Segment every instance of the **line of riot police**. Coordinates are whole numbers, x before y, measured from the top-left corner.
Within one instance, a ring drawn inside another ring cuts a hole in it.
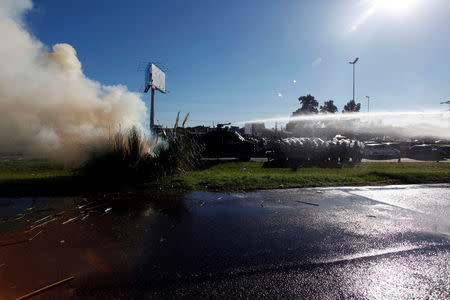
[[[269,159],[278,160],[294,160],[300,162],[325,162],[346,163],[350,161],[355,162],[361,162],[364,154],[364,143],[346,138],[341,136],[337,136],[330,140],[324,140],[320,138],[299,138],[293,137],[274,140],[265,140],[264,145],[265,151]]]
[[[339,135],[329,140],[324,140],[320,138],[274,137],[260,137],[248,136],[245,138],[237,132],[231,131],[218,125],[217,129],[198,136],[204,145],[203,157],[235,157],[246,161],[253,157],[261,157],[265,156],[270,160],[304,162],[318,163],[325,162],[346,163],[350,161],[355,162],[360,162],[364,154],[364,144],[356,140],[349,139],[343,136]]]

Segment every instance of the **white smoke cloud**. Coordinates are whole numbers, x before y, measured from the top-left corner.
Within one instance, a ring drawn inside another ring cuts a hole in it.
[[[65,161],[81,161],[88,149],[103,142],[111,132],[117,130],[119,126],[123,129],[133,126],[143,129],[146,107],[139,94],[128,91],[124,85],[105,86],[85,76],[75,49],[69,44],[54,44],[51,51],[28,32],[23,24],[22,19],[27,10],[32,9],[32,2],[28,0],[0,0],[0,31],[2,35],[2,42],[0,48],[0,153],[15,151],[35,156],[55,158]]]
[[[316,127],[321,123],[326,123],[327,127],[334,131],[338,128],[342,132],[357,134],[365,134],[383,136],[389,136],[407,138],[420,138],[425,137],[446,139],[450,139],[450,112],[446,111],[426,111],[422,112],[414,111],[407,111],[403,112],[382,112],[360,113],[310,114],[263,119],[255,120],[250,120],[234,123],[238,125],[248,123],[277,123],[299,122],[296,125],[300,131],[303,127]]]

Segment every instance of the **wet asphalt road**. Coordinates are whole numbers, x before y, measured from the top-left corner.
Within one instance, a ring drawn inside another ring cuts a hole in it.
[[[361,162],[387,162],[398,163],[398,159],[368,159],[364,158]],[[430,162],[430,160],[419,160],[403,157],[402,159],[401,157],[401,162],[414,162],[419,163],[426,162]],[[252,156],[251,161],[258,162],[266,162],[268,158],[264,157],[253,157]],[[220,160],[238,160],[235,158],[220,158]],[[447,158],[440,161],[440,162],[444,162],[449,163],[450,159]],[[217,160],[217,158],[204,158],[204,160]]]
[[[39,230],[44,231],[29,242],[0,248],[0,290],[6,291],[0,298],[9,299],[69,276],[76,276],[73,281],[41,294],[42,299],[61,298],[145,299],[166,298],[294,298],[323,299],[349,298],[370,299],[449,298],[450,224],[450,184],[375,187],[329,188],[277,190],[248,193],[222,194],[199,192],[169,201],[169,206],[142,201],[130,208],[132,198],[113,200],[110,194],[100,200],[67,198],[61,199],[1,199],[4,222],[0,226],[0,240],[18,240],[21,235],[34,236]],[[38,220],[50,212],[55,220],[37,228],[32,227],[44,223]],[[11,223],[11,216],[27,209],[32,212]]]

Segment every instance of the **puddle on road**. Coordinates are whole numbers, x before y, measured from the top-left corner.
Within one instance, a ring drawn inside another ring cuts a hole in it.
[[[137,277],[145,283],[170,281],[214,275],[251,271],[257,266],[270,270],[275,265],[295,265],[299,263],[331,261],[335,258],[391,247],[427,247],[431,245],[448,245],[448,238],[430,234],[417,227],[409,213],[391,209],[370,219],[377,204],[371,203],[365,198],[349,194],[342,191],[308,189],[299,194],[298,190],[287,190],[266,192],[222,194],[199,192],[177,197],[153,197],[141,194],[106,194],[98,197],[36,198],[0,198],[0,290],[5,291],[6,297],[17,297],[42,286],[75,275],[75,281],[66,284],[71,288],[59,289],[58,297],[71,297],[82,288],[88,290],[102,288],[111,284],[134,285]]]
[[[29,197],[23,197],[21,198],[0,198],[0,218],[2,217],[6,217],[14,215],[21,213],[26,210],[26,209],[34,206],[34,204],[35,198]]]
[[[1,299],[16,298],[47,284],[57,282],[65,277],[75,276],[75,283],[67,283],[68,286],[75,284],[89,274],[131,274],[135,264],[134,257],[142,256],[146,243],[158,245],[162,243],[163,237],[159,235],[163,228],[172,228],[171,220],[182,217],[187,211],[182,197],[158,198],[126,193],[128,194],[107,194],[96,197],[49,197],[27,198],[0,198],[0,283]],[[69,294],[63,294],[56,297],[66,298],[73,296]]]

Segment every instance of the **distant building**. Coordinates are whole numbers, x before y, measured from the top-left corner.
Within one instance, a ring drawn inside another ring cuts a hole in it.
[[[265,124],[263,123],[246,123],[245,125],[245,129],[244,132],[246,133],[244,134],[257,136],[262,134],[265,130]]]

